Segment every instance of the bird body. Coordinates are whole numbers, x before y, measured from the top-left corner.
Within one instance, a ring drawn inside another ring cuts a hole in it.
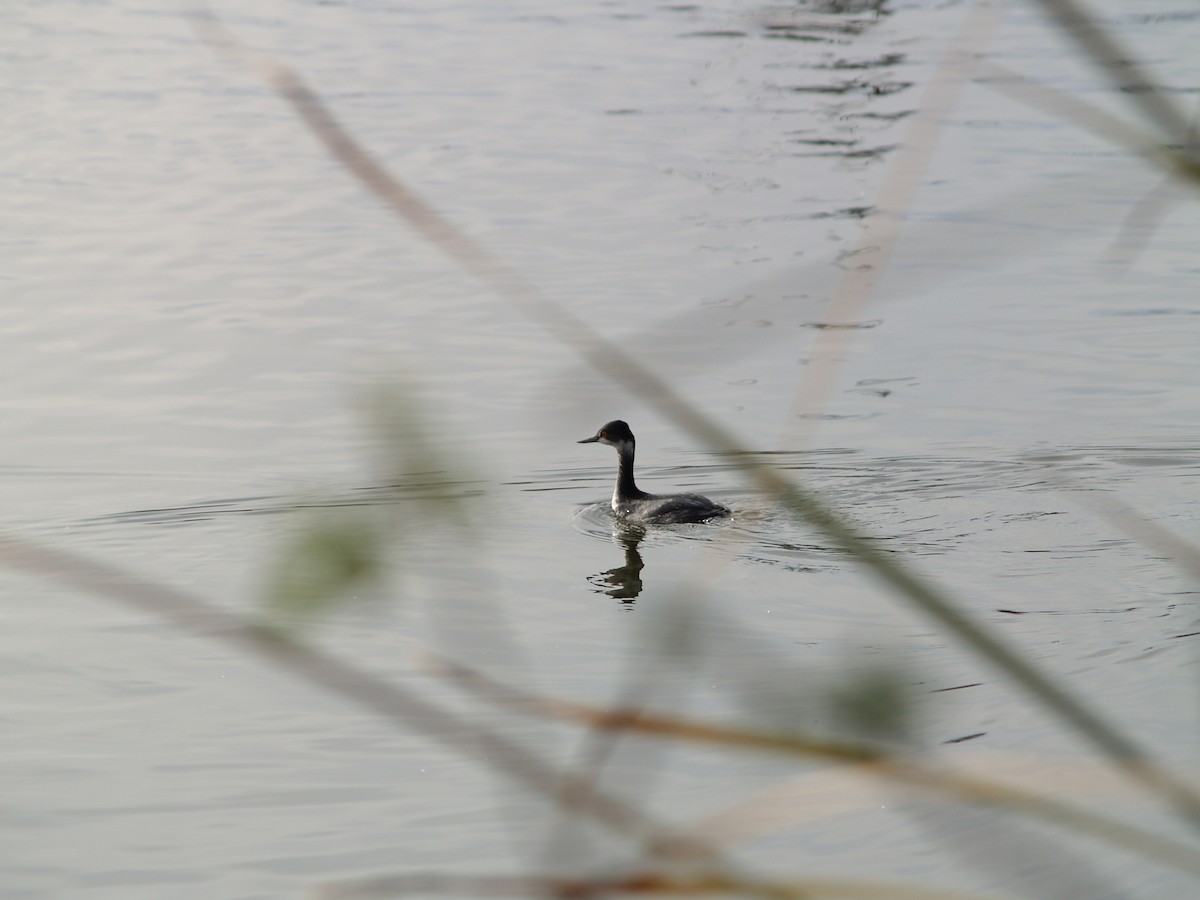
[[[623,519],[640,524],[673,524],[702,522],[712,518],[728,516],[731,510],[699,494],[688,493],[657,495],[644,492],[635,485],[633,471],[636,442],[633,434],[625,421],[615,420],[606,424],[592,437],[584,439],[578,443],[602,443],[616,448],[619,461],[618,473],[611,504],[614,513]]]

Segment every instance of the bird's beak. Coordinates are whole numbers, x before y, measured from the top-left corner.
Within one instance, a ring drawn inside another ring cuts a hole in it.
[[[591,436],[593,437],[586,438],[577,442],[581,444],[586,443],[599,442],[599,436]]]

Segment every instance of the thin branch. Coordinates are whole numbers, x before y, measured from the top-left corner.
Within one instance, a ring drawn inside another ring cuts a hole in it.
[[[560,878],[549,876],[459,876],[431,873],[389,876],[327,884],[317,894],[319,900],[378,900],[410,894],[444,894],[466,896],[541,896],[555,898],[595,898],[626,895],[750,896],[773,900],[811,900],[849,898],[868,900],[988,900],[995,896],[921,886],[910,886],[850,880],[824,880],[768,881],[733,878],[718,874],[675,876],[652,873],[637,873],[616,878]]]
[[[1090,507],[1093,512],[1112,523],[1150,548],[1168,558],[1192,579],[1200,583],[1200,547],[1183,539],[1169,529],[1150,519],[1112,494],[1095,495],[1077,494],[1078,501]]]
[[[475,670],[443,659],[434,659],[429,662],[431,670],[491,705],[501,705],[515,712],[570,722],[599,730],[608,730],[849,764],[862,774],[925,788],[962,802],[1007,810],[1080,832],[1200,878],[1200,854],[1194,846],[1053,800],[1042,795],[990,781],[917,764],[911,757],[892,756],[874,747],[842,741],[819,739],[797,733],[777,734],[715,724],[634,709],[605,709],[563,699],[543,697],[508,686]]]
[[[1072,0],[1037,0],[1045,11],[1122,93],[1173,141],[1183,141],[1190,130],[1187,116],[1163,91],[1138,62],[1135,54],[1121,45],[1111,29],[1103,28],[1083,5]]]
[[[1193,187],[1200,187],[1200,162],[1193,148],[1185,145],[1183,151],[1167,146],[1165,139],[1144,129],[1136,127],[1092,105],[1029,79],[1014,70],[993,62],[980,60],[976,64],[976,72],[986,80],[981,83],[996,90],[1007,93],[1019,101],[1062,119],[1132,152],[1174,177]]]

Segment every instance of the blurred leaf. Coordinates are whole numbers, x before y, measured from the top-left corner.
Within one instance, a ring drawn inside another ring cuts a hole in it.
[[[874,667],[859,671],[831,689],[828,696],[828,702],[835,719],[859,738],[867,739],[906,742],[912,735],[912,707],[906,686],[908,682],[898,667]]]
[[[401,528],[419,518],[424,529],[435,523],[448,523],[460,528],[468,527],[470,519],[463,510],[463,500],[473,494],[480,481],[452,451],[448,440],[437,433],[427,412],[420,406],[413,390],[400,382],[382,386],[376,386],[362,393],[361,407],[380,454],[380,476],[405,505],[392,507],[400,512],[392,524]]]
[[[385,574],[384,559],[397,558],[400,548],[409,543],[409,529],[425,531],[447,524],[464,531],[471,522],[462,509],[462,500],[478,491],[478,482],[465,476],[465,470],[445,451],[446,442],[437,436],[415,399],[414,392],[399,383],[366,391],[362,406],[380,456],[378,484],[362,495],[362,508],[327,511],[304,527],[285,547],[268,580],[265,596],[270,613],[281,619],[310,619],[351,598],[353,592],[375,587]]]
[[[276,615],[310,618],[325,611],[346,597],[351,590],[363,588],[378,580],[382,569],[384,531],[377,522],[363,516],[352,518],[343,516],[314,522],[286,546],[267,587],[266,594],[269,609]]]

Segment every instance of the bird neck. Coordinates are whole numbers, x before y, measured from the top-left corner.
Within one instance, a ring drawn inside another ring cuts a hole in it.
[[[623,498],[640,498],[646,495],[636,486],[634,478],[634,465],[635,447],[629,443],[618,447],[619,468],[616,489],[616,496]]]

